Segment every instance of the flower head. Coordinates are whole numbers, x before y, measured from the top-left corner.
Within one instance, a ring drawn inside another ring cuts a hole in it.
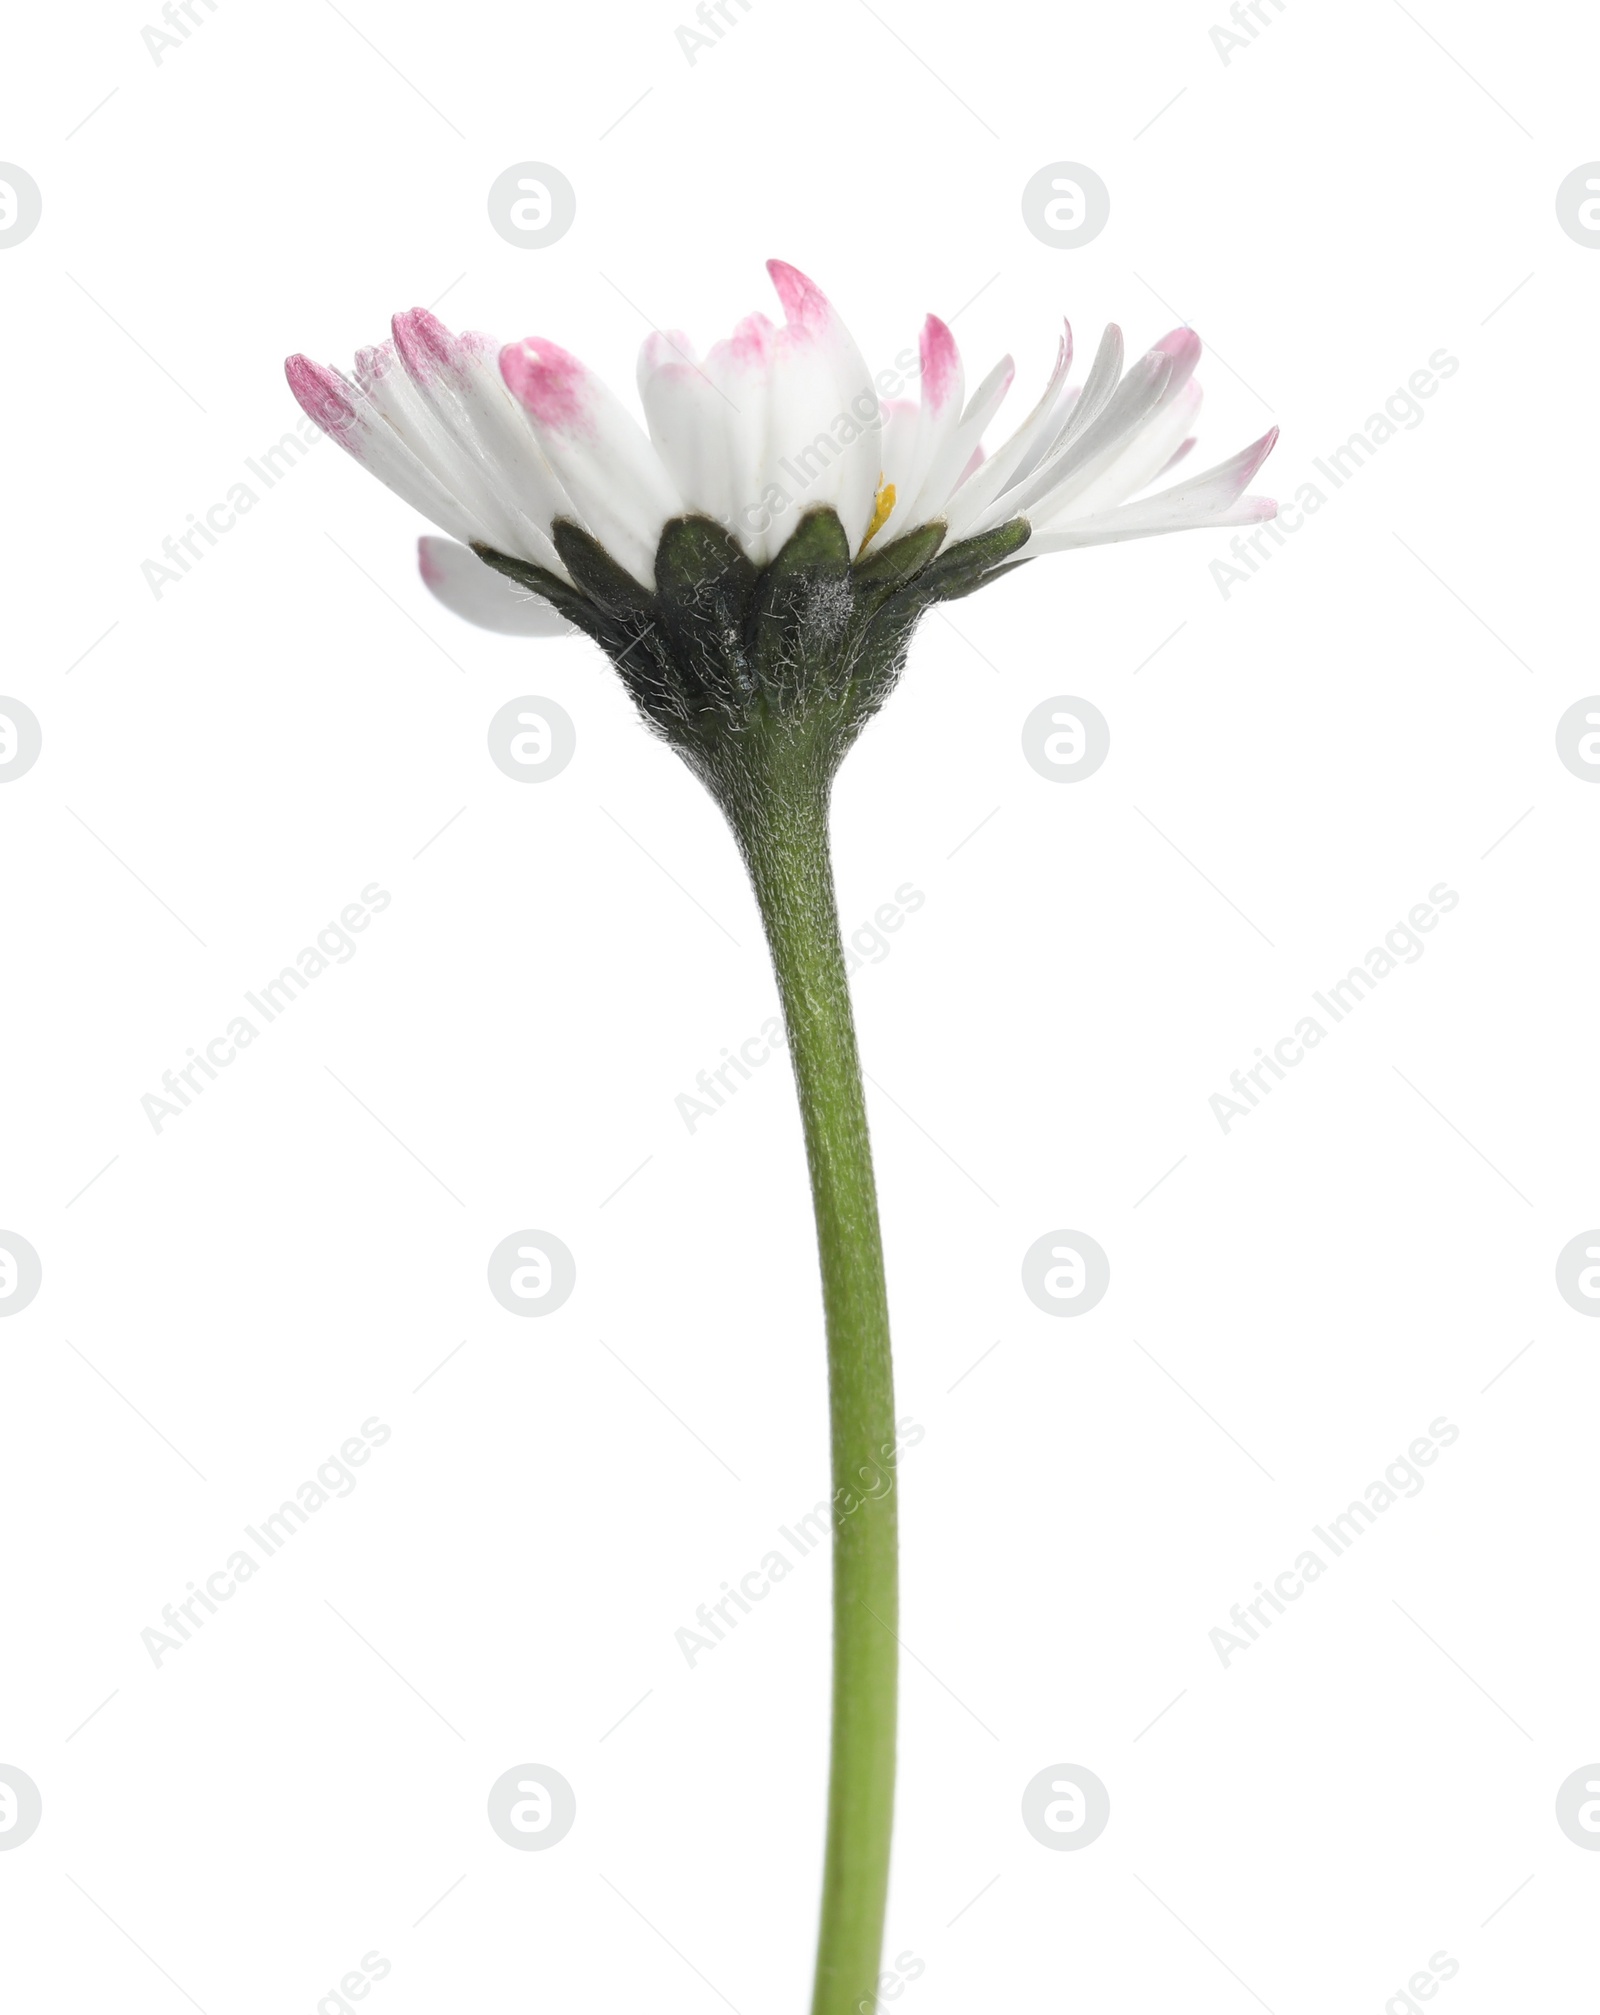
[[[491,629],[532,636],[577,627],[603,644],[648,718],[689,755],[768,716],[829,723],[834,762],[898,675],[915,621],[932,603],[967,594],[1017,564],[1073,547],[1271,518],[1276,505],[1245,493],[1277,430],[1206,473],[1151,492],[1193,445],[1200,340],[1179,328],[1125,370],[1121,331],[1108,328],[1081,385],[1071,385],[1072,336],[1064,326],[1054,369],[1033,409],[997,448],[982,443],[1014,376],[1008,356],[968,396],[960,352],[948,325],[929,315],[920,336],[918,399],[887,399],[828,298],[792,265],[770,261],[784,322],[753,313],[700,357],[683,334],[654,332],[642,345],[637,376],[644,426],[582,361],[542,336],[504,345],[482,335],[455,336],[423,308],[395,317],[391,342],[359,352],[352,377],[297,356],[285,367],[294,396],[343,447],[449,536],[421,540],[422,577],[451,611]]]

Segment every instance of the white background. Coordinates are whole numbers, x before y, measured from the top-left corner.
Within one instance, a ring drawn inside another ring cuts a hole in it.
[[[1210,343],[1199,468],[1280,423],[1259,488],[1287,498],[1441,346],[1460,370],[1256,575],[1225,598],[1208,569],[1231,535],[1204,533],[1046,560],[924,625],[902,688],[842,772],[835,829],[847,929],[912,881],[927,900],[855,981],[883,1201],[902,1411],[926,1430],[904,1460],[903,1783],[888,1948],[925,1962],[899,2007],[1376,2014],[1438,1952],[1460,1964],[1437,2007],[1587,2006],[1598,1860],[1557,1830],[1556,1786],[1599,1754],[1593,1611],[1595,1328],[1556,1295],[1555,1254],[1595,1221],[1595,792],[1556,761],[1555,720],[1593,690],[1594,254],[1558,229],[1556,185],[1594,156],[1597,32],[1577,11],[1288,4],[1224,64],[1208,5],[970,11],[758,0],[691,66],[675,37],[687,0],[596,9],[195,5],[200,24],[157,65],[130,7],[27,8],[9,26],[0,151],[41,185],[43,224],[0,258],[7,692],[43,722],[42,759],[0,794],[7,960],[1,1221],[42,1253],[43,1291],[0,1330],[4,1651],[0,1756],[42,1787],[44,1824],[0,1865],[6,1981],[18,2009],[306,2015],[371,1951],[392,1963],[364,2007],[800,2012],[809,1995],[826,1761],[827,1569],[818,1553],[691,1672],[673,1635],[825,1491],[824,1360],[798,1124],[781,1056],[691,1134],[673,1101],[775,1009],[752,903],[720,820],[587,643],[521,644],[456,625],[419,584],[409,510],[323,444],[157,599],[140,571],[296,420],[280,364],[295,349],[341,362],[414,302],[506,338],[548,333],[627,388],[649,322],[713,338],[766,298],[765,256],[814,273],[880,366],[942,312],[976,374],[1012,349],[1025,411],[1069,313],[1083,348],[1114,318],[1136,352],[1184,318]],[[1461,896],[1425,946],[1226,1136],[1207,1103],[1441,880]],[[372,1415],[393,1438],[203,1631],[156,1669],[139,1636]],[[1224,1668],[1207,1637],[1440,1415],[1460,1440],[1258,1644]],[[159,1135],[139,1103],[373,880],[394,899],[337,965]],[[557,163],[578,190],[577,225],[547,251],[506,245],[484,209],[493,177],[529,158]],[[485,1822],[488,1785],[523,1761],[569,1777],[579,1821],[553,1852],[513,1854]],[[504,1313],[484,1285],[489,1249],[529,1225],[572,1247],[578,1290],[542,1322]],[[1059,1761],[1104,1778],[1112,1823],[1087,1851],[1048,1853],[1021,1826],[1021,1787]],[[1022,1294],[1022,1251],[1061,1226],[1101,1241],[1112,1288],[1078,1321],[1052,1320]],[[1021,721],[1052,695],[1092,699],[1112,724],[1108,764],[1064,787],[1022,761]],[[1063,158],[1096,167],[1114,207],[1092,246],[1052,250],[1023,227],[1023,183]],[[532,693],[574,716],[578,755],[559,779],[518,785],[487,759],[489,716]]]

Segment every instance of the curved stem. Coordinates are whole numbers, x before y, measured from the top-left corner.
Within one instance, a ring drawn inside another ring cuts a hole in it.
[[[759,792],[729,811],[755,887],[779,985],[804,1130],[814,1203],[828,1346],[834,1529],[832,1738],[826,1852],[813,2015],[873,2015],[883,1935],[893,1811],[898,1636],[897,1507],[893,1486],[895,1437],[891,1358],[880,1229],[856,1038],[840,941],[827,832],[828,778],[812,762],[779,761]]]

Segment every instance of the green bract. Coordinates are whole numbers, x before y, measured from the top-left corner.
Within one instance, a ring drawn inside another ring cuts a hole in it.
[[[605,649],[646,720],[680,751],[723,801],[735,775],[745,780],[757,747],[805,744],[828,776],[898,679],[916,623],[936,603],[963,597],[997,576],[1030,534],[1022,517],[941,551],[945,527],[928,524],[852,562],[844,528],[833,509],[809,511],[771,563],[758,571],[725,528],[705,516],[684,516],[666,523],[656,552],[654,592],[643,586],[577,525],[557,520],[552,537],[572,581],[480,544],[473,548],[484,562],[543,598]]]

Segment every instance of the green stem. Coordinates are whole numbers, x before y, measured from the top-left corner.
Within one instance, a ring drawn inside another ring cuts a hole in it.
[[[826,1851],[813,2015],[873,2015],[883,1937],[893,1812],[898,1635],[897,1506],[893,1486],[895,1433],[891,1359],[881,1238],[855,1030],[840,941],[828,841],[829,765],[800,743],[771,750],[759,791],[742,792],[728,809],[754,884],[778,980],[803,1124],[814,1204],[827,1333],[834,1524],[832,1741]]]

